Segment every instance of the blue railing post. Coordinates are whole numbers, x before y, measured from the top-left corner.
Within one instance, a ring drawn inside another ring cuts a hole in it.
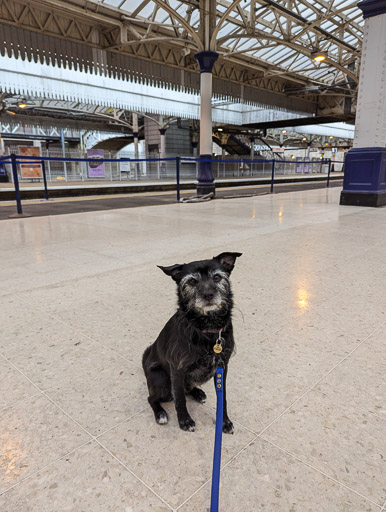
[[[179,203],[180,199],[180,158],[178,155],[176,158],[176,173],[177,191],[177,200]]]
[[[45,198],[47,201],[49,200],[48,191],[46,175],[45,163],[43,159],[41,162],[41,164],[43,177],[45,193]]]
[[[275,168],[275,160],[272,160],[272,169],[271,180],[270,193],[273,193],[274,184]]]
[[[20,192],[19,185],[18,175],[17,170],[17,165],[16,156],[13,152],[11,155],[11,161],[13,177],[14,184],[15,188],[15,192],[17,207],[17,213],[22,216],[22,209]]]
[[[330,181],[331,165],[331,159],[329,159],[328,162],[328,168],[327,185],[325,186],[329,187],[330,185]]]

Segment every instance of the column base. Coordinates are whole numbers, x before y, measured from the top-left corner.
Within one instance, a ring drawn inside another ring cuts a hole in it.
[[[21,213],[22,214],[16,213],[14,214],[12,214],[7,217],[10,218],[24,218],[31,217],[31,214]]]
[[[343,189],[340,199],[340,205],[350,205],[374,207],[386,206],[386,148],[356,148],[348,151],[345,162],[345,171]]]
[[[213,192],[215,195],[215,186],[214,179],[212,171],[212,154],[201,154],[200,157],[198,173],[197,195],[205,195]]]
[[[381,207],[386,205],[386,192],[380,193],[379,194],[373,193],[364,193],[346,192],[342,191],[340,198],[340,205],[348,205],[368,207]]]
[[[201,196],[206,195],[210,193],[213,193],[215,196],[215,186],[214,182],[212,183],[206,183],[208,184],[202,183],[198,183],[196,187],[197,196]]]

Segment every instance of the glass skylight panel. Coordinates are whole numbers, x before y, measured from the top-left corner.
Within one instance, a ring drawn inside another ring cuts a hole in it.
[[[268,29],[265,27],[266,26],[258,22],[256,24],[256,28],[257,30],[265,32]],[[268,31],[267,32],[268,34]]]
[[[315,11],[303,5],[298,3],[298,9],[294,8],[293,10],[297,15],[299,11],[301,17],[308,19],[306,20],[308,21],[312,21],[316,19],[317,15]]]
[[[256,42],[253,40],[247,40],[244,42],[240,42],[242,43],[237,46],[237,51],[245,50],[253,48],[255,45],[256,47]]]
[[[170,24],[171,22],[169,13],[168,13],[164,10],[159,9],[156,14],[154,20],[155,21],[162,23],[166,23]],[[153,15],[153,10],[152,13]]]
[[[270,22],[272,22],[276,21],[276,19],[274,13],[271,11],[269,11],[265,16],[264,14],[264,19]]]
[[[101,0],[101,4],[102,3],[109,6],[117,8],[122,2],[122,0]]]
[[[299,58],[293,66],[291,66],[291,69],[294,71],[300,71],[305,68],[304,67],[308,65],[310,61],[311,60],[304,56],[300,58]]]
[[[190,19],[190,23],[192,26],[199,22],[200,18],[200,14],[199,14],[198,10],[194,10],[192,14]]]
[[[134,12],[137,7],[138,7],[139,3],[137,0],[124,0],[121,5],[120,8],[122,11],[126,11],[129,13],[130,13]]]
[[[269,51],[264,55],[264,60],[269,60],[274,63],[286,57],[291,53],[288,49],[284,49],[281,47],[276,47],[271,50],[267,50]]]
[[[321,25],[324,30],[331,31],[336,28],[336,25],[332,22],[329,20],[324,23],[321,24]]]
[[[302,27],[298,25],[297,26],[293,26],[291,31],[292,35],[296,35],[301,32],[302,32],[302,31],[304,27]]]
[[[172,7],[175,10],[177,10],[181,4],[181,1],[179,0],[169,0],[169,4],[171,8]]]
[[[139,13],[137,16],[140,18],[146,19],[150,19],[150,18],[153,13],[154,9],[154,5],[151,3],[150,3],[143,7],[143,8]],[[133,9],[129,11],[129,15],[130,14],[135,11],[136,8],[137,6],[138,8],[138,2],[136,2],[136,7]]]
[[[357,3],[352,1],[354,0],[341,0],[343,1],[336,0],[334,3],[334,8],[337,9],[341,9],[343,8],[352,5]]]
[[[176,9],[177,13],[184,18],[186,17],[186,13],[188,9],[188,6],[185,4],[181,2],[178,2],[178,6]]]
[[[354,7],[352,7],[344,12],[345,16],[349,19],[350,19],[352,14],[355,13],[356,13],[360,14],[360,12],[358,13],[358,8]],[[360,22],[356,23],[361,26],[365,23],[364,22],[363,17],[362,20]]]
[[[231,24],[224,24],[220,30],[218,34],[219,34],[218,38],[221,38],[228,35],[236,29],[235,25]]]

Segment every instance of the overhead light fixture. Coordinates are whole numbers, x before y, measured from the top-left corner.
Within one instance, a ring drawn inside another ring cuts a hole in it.
[[[287,132],[287,130],[283,129],[282,132],[284,134],[288,133]]]
[[[316,62],[320,63],[326,60],[327,56],[328,55],[324,52],[320,51],[316,51],[311,53],[311,58]]]
[[[222,132],[223,130],[223,128],[219,127],[221,128],[217,128],[217,132],[218,131]]]
[[[18,108],[23,109],[27,107],[27,104],[25,99],[24,99],[20,101],[17,105]]]
[[[303,142],[307,141],[307,139],[308,138],[304,137],[302,139]]]
[[[329,136],[329,139],[333,139],[334,137],[333,136]]]

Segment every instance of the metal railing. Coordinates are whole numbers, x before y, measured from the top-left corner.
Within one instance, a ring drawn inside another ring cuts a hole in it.
[[[95,182],[114,181],[112,176],[119,172],[119,181],[126,180],[139,181],[143,180],[150,181],[173,180],[176,185],[177,201],[180,201],[181,180],[196,179],[200,163],[211,163],[215,180],[246,180],[251,184],[264,182],[270,186],[270,193],[274,191],[275,178],[288,176],[291,180],[300,175],[319,174],[326,174],[326,186],[329,187],[332,162],[330,159],[308,160],[297,161],[292,160],[238,159],[204,159],[188,157],[134,159],[126,158],[115,159],[75,158],[61,157],[25,156],[13,154],[0,158],[0,164],[11,167],[11,178],[14,184],[17,213],[21,215],[22,211],[20,188],[20,180],[24,180],[21,166],[40,165],[41,171],[29,180],[38,180],[44,183],[44,198],[49,201],[49,190],[48,183],[59,182],[53,179],[53,167],[61,164],[62,170],[68,181],[75,181],[72,177],[79,175],[73,169],[82,169],[83,182],[87,180]],[[103,163],[103,171],[100,176],[92,171],[101,166]],[[107,179],[105,175],[105,164],[111,171]]]

